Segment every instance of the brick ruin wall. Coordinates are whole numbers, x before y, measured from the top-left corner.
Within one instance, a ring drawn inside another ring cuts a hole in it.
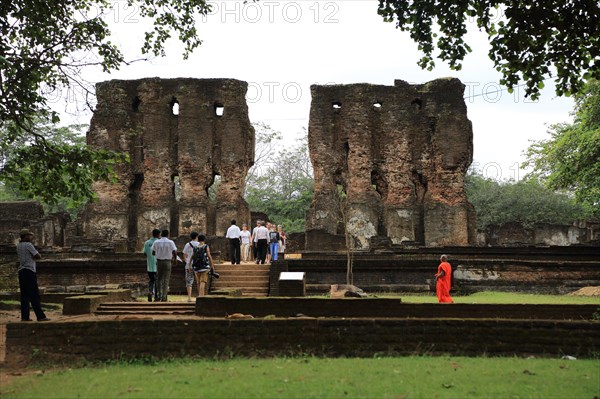
[[[325,242],[336,243],[335,237],[344,236],[343,221],[354,242],[355,248],[368,249],[373,238],[384,237],[394,245],[407,241],[420,243],[427,246],[470,245],[476,243],[475,216],[474,209],[467,199],[464,187],[464,176],[472,160],[473,147],[472,130],[463,96],[464,86],[459,79],[437,79],[422,85],[412,85],[397,79],[394,86],[364,84],[313,86],[308,138],[315,179],[315,193],[307,218],[306,249],[322,249]],[[346,195],[346,205],[340,208],[339,189]]]
[[[577,357],[594,358],[600,345],[598,332],[600,324],[589,320],[525,320],[450,318],[432,319],[404,318],[260,318],[241,320],[189,317],[179,317],[175,319],[154,319],[147,317],[131,320],[75,321],[68,323],[54,322],[38,324],[26,323],[8,323],[6,331],[6,364],[24,366],[31,362],[63,362],[71,364],[79,362],[152,357],[169,359],[184,356],[215,358],[230,356],[266,357],[281,356],[368,357],[426,354],[473,356],[562,356],[566,354]]]
[[[100,199],[86,209],[83,236],[125,243],[129,251],[141,248],[153,228],[169,229],[172,237],[185,236],[195,230],[210,235],[224,235],[231,219],[250,220],[250,209],[243,197],[247,172],[254,162],[254,130],[250,123],[245,98],[248,83],[232,79],[167,79],[152,78],[129,81],[116,80],[99,83],[96,88],[98,104],[92,119],[87,141],[92,147],[113,150],[128,154],[131,161],[117,166],[117,183],[97,182],[93,186]],[[218,174],[220,181],[216,194],[216,201],[210,202],[208,192]],[[178,115],[173,109],[178,106]]]

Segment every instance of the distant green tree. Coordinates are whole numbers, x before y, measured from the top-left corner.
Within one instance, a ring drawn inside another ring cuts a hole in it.
[[[261,162],[257,162],[248,175],[246,186],[246,198],[252,211],[265,212],[273,222],[284,225],[285,232],[302,232],[305,228],[305,214],[309,207],[313,197],[314,189],[314,183],[312,167],[309,156],[307,138],[300,139],[295,146],[278,150],[280,134],[274,131],[267,125],[263,125],[257,129],[257,152],[263,155]],[[270,150],[265,153],[264,145],[269,146]]]
[[[0,143],[0,181],[7,199],[37,199],[50,211],[65,211],[74,212],[94,197],[92,182],[99,180],[109,180],[113,175],[113,166],[118,162],[125,162],[127,159],[125,155],[103,150],[92,150],[86,146],[83,130],[87,125],[74,125],[66,127],[58,127],[51,123],[38,120],[35,124],[36,131],[42,134],[47,146],[31,145],[37,140],[34,135],[22,134],[13,141]],[[69,159],[65,159],[65,152],[69,153]],[[0,131],[7,128],[5,124]]]
[[[551,139],[533,142],[526,151],[526,160],[523,167],[533,167],[533,171],[528,176],[541,180],[550,189],[574,192],[576,200],[585,207],[595,218],[600,218],[600,81],[592,80],[586,86],[583,91],[575,96],[574,120],[572,124],[563,123],[552,126],[550,130]]]
[[[564,224],[570,224],[576,220],[586,218],[587,214],[582,206],[575,203],[574,199],[565,194],[555,192],[545,187],[535,179],[522,180],[517,182],[500,182],[475,174],[468,174],[465,185],[469,201],[474,205],[477,215],[477,227],[482,230],[494,225],[498,226],[508,222],[518,222],[529,228],[537,223]]]

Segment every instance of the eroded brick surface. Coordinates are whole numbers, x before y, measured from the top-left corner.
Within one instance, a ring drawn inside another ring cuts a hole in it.
[[[249,208],[243,197],[246,175],[254,160],[254,131],[250,123],[245,98],[248,83],[231,79],[167,79],[151,78],[127,81],[116,80],[99,83],[97,87],[98,105],[91,122],[87,143],[95,147],[120,151],[129,155],[131,162],[117,166],[118,178],[116,183],[95,183],[94,188],[100,200],[87,209],[83,235],[124,242],[129,249],[139,249],[153,228],[170,229],[172,237],[185,236],[194,230],[212,235],[224,235],[231,219],[250,220]],[[221,179],[215,204],[209,201],[207,191],[213,184],[218,174]],[[179,108],[177,116],[173,111],[175,103]]]
[[[397,80],[394,86],[363,84],[320,86],[311,86],[312,98],[309,128],[309,147],[315,175],[315,195],[307,220],[307,249],[320,249],[323,244],[323,233],[336,236],[344,232],[339,222],[344,220],[357,248],[368,249],[372,238],[379,236],[388,237],[393,245],[406,241],[418,241],[428,246],[467,245],[475,243],[475,222],[473,206],[467,200],[464,188],[464,176],[472,160],[472,130],[463,98],[464,86],[458,79],[438,79],[422,85],[413,85]],[[342,217],[336,194],[341,187],[347,196],[346,218]]]

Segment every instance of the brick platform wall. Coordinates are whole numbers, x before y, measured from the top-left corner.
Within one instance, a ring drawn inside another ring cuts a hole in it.
[[[600,323],[587,321],[543,321],[451,319],[377,319],[367,318],[345,319],[252,319],[246,320],[179,318],[175,320],[128,320],[33,323],[8,323],[7,328],[7,350],[6,361],[10,364],[31,362],[33,355],[36,361],[63,361],[71,363],[81,361],[147,357],[167,358],[186,355],[206,357],[225,356],[285,356],[289,355],[358,356],[424,354],[484,355],[531,355],[591,357],[595,355],[600,347]]]

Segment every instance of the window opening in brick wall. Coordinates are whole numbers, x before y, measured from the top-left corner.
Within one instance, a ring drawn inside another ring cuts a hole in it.
[[[223,116],[224,112],[224,105],[221,103],[215,102],[214,107],[216,116],[220,117]]]
[[[177,97],[173,97],[169,105],[170,105],[171,111],[172,111],[172,115],[177,116],[179,115],[179,104],[177,99],[175,98]]]
[[[176,201],[178,203],[181,199],[182,192],[181,183],[179,175],[176,174],[172,176],[173,184],[173,194]]]
[[[221,183],[221,176],[217,174],[216,173],[213,177],[213,182],[207,189],[207,194],[210,201],[216,201],[217,197],[217,192],[219,187]]]
[[[132,108],[133,112],[139,112],[139,108],[142,102],[138,96],[137,96],[133,99],[132,104]]]
[[[416,110],[421,110],[422,106],[422,100],[418,98],[416,98],[411,102],[411,106]]]

